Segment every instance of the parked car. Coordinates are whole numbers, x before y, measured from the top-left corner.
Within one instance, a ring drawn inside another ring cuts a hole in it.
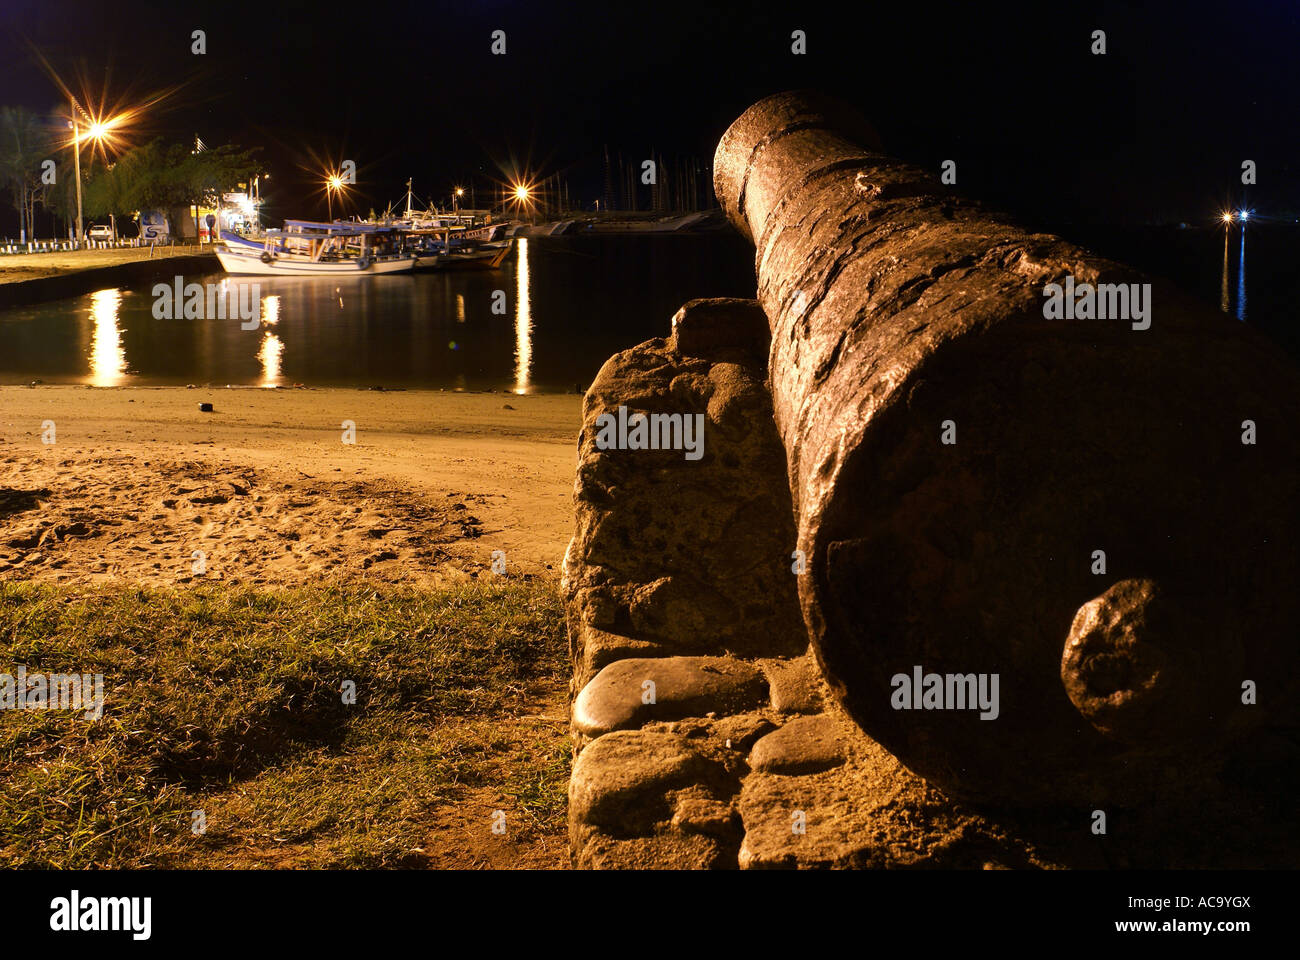
[[[109,225],[91,225],[87,231],[87,239],[92,240],[109,240],[113,239],[113,234]]]

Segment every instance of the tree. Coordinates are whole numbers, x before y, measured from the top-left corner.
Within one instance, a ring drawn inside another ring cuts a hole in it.
[[[127,215],[140,210],[216,203],[222,193],[240,181],[249,179],[258,166],[251,152],[230,145],[194,152],[185,144],[168,144],[156,139],[126,152],[111,165],[94,167],[83,191],[83,206],[92,216]]]
[[[21,107],[0,107],[0,180],[9,191],[13,204],[19,215],[20,239],[25,242],[34,235],[35,204],[44,196],[44,186],[41,181],[41,162],[50,158],[56,146],[52,128],[36,114]]]

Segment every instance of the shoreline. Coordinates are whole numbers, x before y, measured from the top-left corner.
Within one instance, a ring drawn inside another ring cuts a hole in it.
[[[189,270],[208,272],[220,266],[212,252],[196,252],[198,247],[157,248],[150,257],[148,247],[124,248],[102,251],[79,251],[12,255],[0,259],[0,309],[79,296],[106,287],[126,286]]]
[[[128,581],[159,586],[218,581],[280,587],[331,578],[428,585],[492,575],[494,551],[503,551],[508,575],[556,578],[572,529],[571,500],[582,398],[577,395],[368,390],[355,388],[244,389],[167,387],[49,385],[34,387],[0,386],[0,514],[6,521],[0,548],[0,578],[81,584]],[[203,553],[203,572],[196,573],[194,551]],[[199,403],[213,403],[213,412],[200,412]]]

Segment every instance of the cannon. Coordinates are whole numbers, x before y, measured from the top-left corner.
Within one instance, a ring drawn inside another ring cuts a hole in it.
[[[933,175],[883,154],[869,125],[849,107],[812,92],[770,96],[750,108],[726,131],[715,154],[714,190],[731,224],[754,244],[758,297],[770,324],[769,388],[783,445],[804,572],[799,577],[800,606],[813,649],[836,698],[863,729],[919,774],[957,796],[1030,804],[1148,797],[1152,791],[1214,780],[1217,759],[1264,731],[1297,727],[1297,450],[1300,386],[1294,364],[1261,336],[1175,288],[964,199]]]

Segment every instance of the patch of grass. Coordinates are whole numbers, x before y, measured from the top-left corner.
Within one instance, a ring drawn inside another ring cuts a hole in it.
[[[566,726],[534,717],[539,704],[562,702],[567,663],[561,604],[550,584],[509,582],[425,590],[326,585],[273,592],[224,587],[169,591],[117,589],[90,592],[0,582],[0,671],[104,674],[104,716],[88,720],[81,711],[0,711],[0,865],[58,868],[247,866],[379,867],[421,865],[431,819],[471,797],[494,797],[507,812],[515,840],[562,832],[569,749]],[[204,811],[206,833],[191,833],[192,811]],[[347,681],[355,685],[355,704],[343,702]]]

